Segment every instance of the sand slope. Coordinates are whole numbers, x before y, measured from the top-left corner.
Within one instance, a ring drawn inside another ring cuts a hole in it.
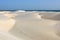
[[[0,13],[0,32],[2,32],[2,33],[0,33],[0,38],[1,40],[60,40],[60,29],[59,28],[60,28],[60,21],[59,21],[59,18],[60,16],[57,16],[60,15],[59,13],[56,14],[55,12],[53,13],[53,12],[49,13],[48,12],[19,12],[19,11],[18,12],[17,11],[12,13],[6,13],[5,11],[4,13]],[[55,14],[54,13],[55,13]]]
[[[53,20],[51,19],[50,21],[49,19],[44,19],[40,17],[40,19],[37,14],[34,14],[34,13],[29,13],[29,14],[26,14],[24,13],[24,14],[22,14],[22,15],[21,14],[16,17],[16,23],[13,28],[9,31],[12,34],[20,38],[23,38],[23,39],[29,40],[30,39],[30,40],[60,40],[60,37],[57,35],[56,27],[55,26],[59,21]],[[45,16],[44,14],[43,16]],[[21,15],[21,16],[20,15]]]

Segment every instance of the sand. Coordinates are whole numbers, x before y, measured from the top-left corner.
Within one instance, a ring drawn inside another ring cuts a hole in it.
[[[18,12],[20,11],[16,11],[14,12],[7,12],[9,13],[4,12],[0,12],[0,33],[1,37],[0,35],[0,40],[60,40],[60,28],[59,30],[60,26],[60,19],[59,18],[60,16],[57,15],[60,15],[60,13],[58,12],[28,12],[22,11]]]

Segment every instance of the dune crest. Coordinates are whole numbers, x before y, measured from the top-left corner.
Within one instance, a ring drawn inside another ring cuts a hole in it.
[[[16,20],[14,19],[16,15],[17,17],[17,14],[16,14],[4,13],[6,14],[1,14],[8,18],[4,19],[6,20],[0,20],[0,31],[7,31],[8,32],[15,24]]]

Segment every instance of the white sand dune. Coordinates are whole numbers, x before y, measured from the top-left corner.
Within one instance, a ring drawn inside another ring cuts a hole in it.
[[[0,13],[0,40],[60,40],[60,23],[59,18],[60,16],[57,15],[60,15],[60,13],[56,12],[58,13],[53,12],[49,13],[51,12],[19,12],[17,11],[15,12],[11,13],[13,12],[8,13],[4,12],[5,13]],[[1,32],[2,32],[2,33],[1,34]]]

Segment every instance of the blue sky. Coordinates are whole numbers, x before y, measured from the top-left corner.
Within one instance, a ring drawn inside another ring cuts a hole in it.
[[[60,10],[60,0],[0,0],[0,10],[16,10],[20,9],[29,10]]]

